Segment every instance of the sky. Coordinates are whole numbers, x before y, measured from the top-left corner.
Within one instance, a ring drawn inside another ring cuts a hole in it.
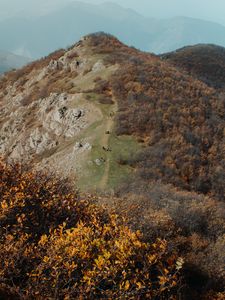
[[[144,15],[159,18],[164,18],[178,16],[186,16],[190,17],[199,18],[225,24],[225,0],[114,0],[110,2],[115,2],[126,7],[129,7],[135,10]],[[99,0],[94,0],[91,2],[99,3],[106,2]]]
[[[203,19],[212,21],[223,24],[225,27],[225,0],[111,0],[108,2],[113,2],[125,7],[130,8],[135,10],[141,14],[146,16],[158,18],[167,18],[177,16],[185,16]],[[25,8],[30,7],[31,10],[35,11],[39,8],[44,7],[45,10],[57,8],[61,5],[65,5],[67,3],[75,0],[0,0],[0,19],[2,19],[9,16],[13,16],[14,14],[24,10]],[[80,2],[88,2],[94,4],[102,3],[108,1],[102,0],[80,0]]]

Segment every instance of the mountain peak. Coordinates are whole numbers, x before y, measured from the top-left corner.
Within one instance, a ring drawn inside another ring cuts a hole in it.
[[[81,40],[82,41],[84,41],[86,45],[91,47],[93,46],[98,47],[111,46],[113,47],[112,50],[116,48],[117,47],[119,47],[126,46],[121,42],[116,37],[111,34],[101,31],[93,33],[84,36]]]

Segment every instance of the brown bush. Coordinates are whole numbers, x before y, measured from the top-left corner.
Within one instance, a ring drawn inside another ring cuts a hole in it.
[[[114,104],[114,103],[111,97],[106,96],[102,95],[104,96],[100,96],[98,101],[100,102],[98,103],[105,104]]]
[[[123,185],[115,198],[115,208],[117,213],[125,215],[134,230],[141,230],[148,241],[157,237],[166,238],[170,246],[179,249],[179,254],[185,259],[184,274],[186,285],[184,294],[188,293],[187,299],[202,299],[207,294],[209,290],[214,290],[214,293],[224,291],[224,266],[225,254],[224,250],[225,244],[225,205],[218,200],[213,199],[191,192],[180,191],[169,185],[162,184],[160,181],[147,184],[136,178]]]
[[[143,242],[140,232],[131,231],[115,214],[109,214],[89,201],[80,199],[77,193],[72,193],[68,181],[63,181],[42,173],[26,171],[18,165],[9,166],[1,163],[0,168],[1,183],[0,188],[0,273],[0,299],[18,298],[39,299],[95,299],[99,298],[136,299],[176,299],[180,280],[179,271],[182,267],[183,261],[174,251],[168,250],[166,241],[157,239],[154,243]]]
[[[74,51],[70,53],[67,55],[67,58],[72,60],[73,59],[79,57],[78,53]]]
[[[87,68],[83,71],[82,75],[84,76],[89,73],[91,72],[92,68],[90,67],[91,68]]]

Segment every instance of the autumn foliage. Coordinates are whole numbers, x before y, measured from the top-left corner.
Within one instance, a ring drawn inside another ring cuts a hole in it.
[[[203,46],[201,51],[193,54],[194,57],[191,76],[181,70],[182,62],[187,62],[185,55],[173,54],[179,61],[178,68],[164,61],[161,57],[140,51],[122,44],[116,38],[99,33],[88,37],[89,46],[93,53],[105,54],[104,62],[109,65],[114,64],[119,65],[117,72],[112,75],[107,87],[111,92],[118,104],[118,112],[116,118],[116,135],[131,135],[143,141],[143,149],[134,157],[122,162],[136,169],[135,180],[145,181],[146,184],[155,180],[162,180],[165,184],[169,183],[179,188],[209,195],[221,200],[224,199],[225,191],[224,181],[225,175],[224,160],[225,94],[215,85],[210,84],[200,75],[195,75],[197,69],[206,76],[211,74],[215,81],[219,78],[217,72],[215,75],[215,57],[210,53],[210,47]],[[224,50],[217,49],[217,66],[222,65],[219,60],[223,60]],[[106,94],[100,82],[96,82],[95,91]],[[206,64],[206,56],[210,56],[209,64]],[[201,60],[201,69],[198,64]]]
[[[145,141],[144,148],[133,160],[126,162],[138,169],[138,174],[142,179],[148,181],[161,179],[166,183],[170,183],[177,187],[215,196],[222,200],[225,192],[223,181],[225,175],[223,166],[224,162],[223,144],[224,128],[224,97],[217,97],[216,92],[199,82],[180,74],[177,70],[170,68],[162,63],[150,60],[146,61],[142,60],[138,63],[130,62],[112,78],[112,88],[119,104],[119,113],[117,119],[117,135],[127,134],[142,137]]]
[[[115,213],[110,213],[96,204],[92,195],[82,196],[71,188],[72,184],[67,180],[58,179],[55,175],[31,171],[17,164],[9,165],[0,162],[0,299],[184,299],[225,299],[224,284],[225,209],[224,205],[225,185],[224,129],[225,104],[223,58],[225,52],[217,48],[218,60],[202,48],[195,53],[184,50],[173,57],[159,57],[126,46],[110,35],[99,33],[86,37],[78,43],[94,55],[101,56],[105,66],[118,65],[117,71],[107,81],[98,76],[94,80],[95,86],[83,92],[88,100],[92,92],[98,95],[98,102],[109,105],[117,101],[118,107],[115,135],[131,135],[140,145],[141,151],[128,158],[120,157],[117,167],[128,165],[134,172],[115,189],[116,199],[105,199],[111,206],[115,203]],[[60,70],[50,70],[42,81],[36,82],[20,103],[25,106],[38,99],[63,91],[74,94],[78,91],[71,80],[77,76],[77,71]],[[66,51],[60,50],[51,55],[18,71],[9,72],[0,82],[0,88],[5,91],[10,84],[18,90],[25,90],[26,82],[33,72],[47,66],[51,60],[60,58]],[[213,68],[206,66],[204,57],[211,56]],[[88,67],[82,74],[91,72]],[[190,56],[193,65],[186,59]],[[68,58],[76,58],[76,53]],[[220,68],[214,65],[215,59]]]
[[[1,197],[0,216],[0,299],[109,299],[113,297],[117,299],[177,299],[180,280],[180,270],[183,264],[183,259],[178,257],[175,251],[168,250],[167,241],[158,239],[151,243],[143,242],[141,232],[131,231],[123,221],[119,220],[115,214],[108,214],[105,210],[86,200],[81,199],[76,192],[71,193],[71,188],[68,182],[40,172],[33,172],[25,170],[18,164],[8,165],[1,163],[0,168],[1,181],[0,186]]]
[[[224,297],[224,269],[225,221],[224,217],[225,173],[224,139],[225,117],[224,71],[225,54],[223,48],[210,46],[199,46],[193,47],[193,51],[188,48],[163,58],[128,47],[109,35],[97,34],[89,36],[89,46],[95,53],[105,53],[104,64],[118,64],[117,72],[113,74],[107,84],[100,81],[96,81],[95,91],[107,95],[106,90],[110,90],[118,105],[118,111],[116,115],[116,132],[117,136],[130,135],[141,144],[142,148],[137,154],[127,158],[120,157],[117,163],[121,166],[128,165],[133,169],[133,176],[127,177],[115,192],[119,199],[114,203],[118,213],[122,211],[127,215],[134,229],[139,229],[150,238],[158,236],[166,237],[171,245],[177,245],[186,262],[185,277],[191,291],[186,299],[199,299],[206,296],[211,288],[219,297]],[[217,299],[217,297],[210,292],[211,299]]]
[[[173,52],[162,55],[162,58],[166,60],[173,65],[176,66],[185,71],[192,76],[195,77],[204,82],[208,85],[213,87],[224,91],[225,85],[225,49],[224,47],[208,44],[198,44],[200,45],[188,46],[180,49]]]

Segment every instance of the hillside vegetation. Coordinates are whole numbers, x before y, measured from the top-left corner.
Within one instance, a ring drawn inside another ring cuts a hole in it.
[[[37,174],[38,170],[49,169],[62,178],[70,177],[71,185],[80,189],[86,199],[87,190],[96,196],[96,204],[106,204],[108,213],[104,212],[104,219],[112,227],[109,215],[114,211],[119,215],[119,220],[126,218],[129,227],[128,236],[139,229],[144,234],[141,243],[153,244],[158,239],[167,241],[168,249],[185,260],[181,281],[184,282],[179,293],[183,299],[223,299],[224,295],[225,202],[225,150],[225,95],[222,87],[216,84],[220,77],[215,76],[212,68],[211,84],[195,72],[191,73],[180,64],[176,65],[170,60],[126,46],[113,36],[102,33],[96,33],[85,37],[67,50],[62,49],[19,70],[7,73],[0,81],[1,90],[0,95],[0,151],[5,161],[26,161],[30,169],[37,170],[25,174]],[[37,246],[38,263],[29,260],[29,264],[41,272],[34,274],[51,278],[49,263],[55,268],[56,260],[47,260],[37,267],[43,257],[36,242],[30,246],[32,254]],[[52,293],[51,288],[36,275],[22,280],[23,293],[29,287],[41,286],[41,290]],[[78,223],[69,224],[59,216],[53,223],[44,225],[44,235],[52,227],[57,228],[65,222],[69,228],[77,228]],[[51,238],[46,243],[45,256],[50,257],[50,252],[58,254],[59,250]],[[81,220],[95,240],[96,226],[91,232],[92,212],[88,211],[88,220],[86,225],[81,214]],[[53,239],[65,241],[67,232],[64,227],[60,231],[51,232]],[[101,283],[95,282],[96,289],[86,289],[84,293],[101,296]],[[54,216],[59,213],[48,196],[39,209],[53,205]],[[131,283],[120,283],[121,276],[112,279],[117,286],[133,288]],[[107,282],[108,297],[126,297],[116,290],[114,294]],[[57,294],[68,288],[59,275],[59,289],[55,288]],[[56,196],[58,209],[66,213],[61,203],[61,197]],[[151,295],[152,299],[168,299],[168,293],[164,297]],[[84,211],[80,207],[79,196],[69,201],[78,200],[78,211]],[[129,294],[128,299],[132,299],[141,294],[139,289],[135,296]],[[36,175],[32,175],[34,179],[33,185],[38,184]],[[109,239],[119,238],[112,233]],[[39,229],[41,222],[34,222]],[[202,63],[207,72],[211,70]],[[62,191],[58,188],[52,195]],[[46,220],[40,212],[41,221]],[[3,165],[3,174],[7,168]],[[32,205],[36,209],[35,203],[36,197]],[[62,259],[59,253],[59,265]],[[40,215],[32,212],[32,216]],[[53,294],[45,294],[51,298]],[[70,276],[76,277],[76,272]],[[115,234],[122,234],[119,230]]]
[[[140,232],[131,230],[113,214],[109,214],[86,199],[81,198],[77,193],[71,193],[71,187],[68,181],[63,181],[43,173],[25,171],[18,165],[7,166],[1,162],[0,167],[1,182],[0,187],[0,260],[0,299],[110,299],[114,296],[118,299],[177,299],[180,286],[180,270],[183,264],[183,259],[178,257],[176,251],[168,248],[166,241],[158,239],[151,243],[144,242]]]
[[[135,177],[147,181],[160,179],[166,183],[171,183],[177,187],[215,196],[221,200],[225,194],[224,184],[225,172],[224,164],[225,160],[224,152],[225,104],[225,95],[163,62],[157,57],[140,52],[122,45],[118,45],[118,41],[108,37],[100,36],[90,38],[90,45],[94,47],[94,52],[107,53],[105,60],[108,64],[116,63],[121,65],[109,82],[109,86],[118,103],[118,109],[116,131],[117,135],[133,135],[143,141],[143,149],[128,161],[121,158],[123,164],[128,164],[136,169]]]
[[[129,218],[132,225],[136,229],[142,229],[146,236],[151,237],[156,235],[169,236],[171,244],[177,244],[181,252],[187,259],[186,271],[190,274],[185,278],[195,293],[191,293],[188,297],[194,299],[205,293],[208,287],[217,285],[218,289],[222,289],[224,277],[223,267],[224,253],[225,243],[224,236],[225,228],[224,197],[225,193],[224,186],[225,171],[224,140],[224,107],[224,95],[221,91],[211,87],[162,61],[155,56],[140,52],[125,46],[112,37],[103,35],[89,36],[88,46],[98,53],[105,53],[105,63],[109,65],[115,62],[121,66],[112,76],[108,84],[98,87],[98,92],[111,88],[118,105],[118,112],[116,118],[116,136],[130,135],[135,137],[143,147],[128,159],[121,154],[118,164],[122,166],[127,165],[131,167],[134,172],[116,188],[116,192],[120,199],[115,201],[114,205],[118,212],[123,211]],[[215,267],[218,276],[213,275]]]
[[[185,71],[192,76],[206,83],[206,84],[215,88],[225,90],[225,48],[214,45],[201,44],[199,45],[191,46],[176,50],[175,52],[168,53],[160,56],[165,60],[177,67]]]

